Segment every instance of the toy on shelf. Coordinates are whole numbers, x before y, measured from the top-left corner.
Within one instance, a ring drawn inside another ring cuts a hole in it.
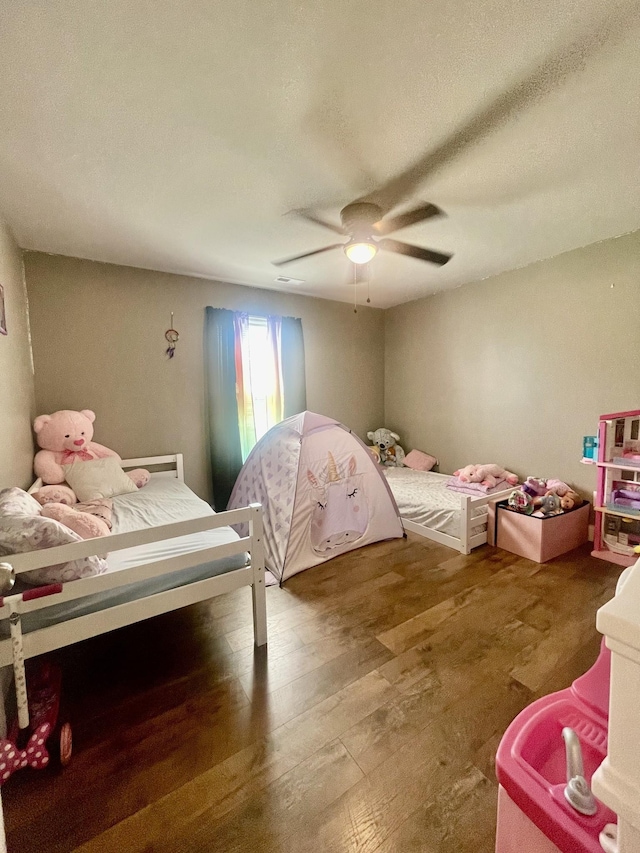
[[[599,419],[598,437],[597,476],[593,556],[624,566],[632,565],[638,557],[635,550],[640,543],[640,409],[603,415]]]
[[[593,463],[597,462],[598,440],[597,436],[583,436],[583,461]]]

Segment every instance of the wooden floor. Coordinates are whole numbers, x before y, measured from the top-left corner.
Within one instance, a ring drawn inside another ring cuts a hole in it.
[[[152,851],[266,851],[387,853],[493,851],[496,804],[494,754],[502,732],[516,713],[539,695],[567,686],[595,660],[600,642],[594,627],[596,609],[612,596],[619,570],[581,550],[543,566],[485,546],[466,557],[417,537],[373,545],[290,579],[285,589],[268,589],[269,649],[253,653],[249,589],[74,646],[61,653],[76,752],[65,772],[23,770],[2,789],[10,852],[81,850],[85,853]]]

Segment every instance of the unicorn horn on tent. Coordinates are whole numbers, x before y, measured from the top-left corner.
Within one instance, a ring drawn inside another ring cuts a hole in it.
[[[335,482],[341,480],[338,472],[336,463],[334,458],[330,451],[328,451],[328,482]]]

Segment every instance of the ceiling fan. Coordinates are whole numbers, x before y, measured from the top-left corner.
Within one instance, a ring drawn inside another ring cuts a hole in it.
[[[349,260],[356,264],[365,264],[372,260],[380,249],[408,256],[441,266],[447,263],[452,255],[387,238],[386,235],[413,224],[445,214],[434,204],[422,205],[391,218],[383,219],[383,209],[375,203],[362,201],[352,203],[343,208],[340,214],[341,226],[324,220],[305,210],[295,210],[295,214],[349,238],[346,242],[335,243],[320,249],[289,257],[273,262],[275,266],[281,266],[341,247]]]
[[[572,42],[552,52],[542,64],[534,68],[508,89],[483,106],[464,123],[406,169],[341,211],[341,226],[325,221],[306,209],[294,211],[297,215],[348,238],[346,242],[342,242],[273,262],[276,267],[341,247],[353,264],[367,264],[380,249],[406,255],[438,265],[444,265],[453,256],[386,238],[388,234],[407,226],[443,214],[436,205],[426,204],[388,219],[382,219],[429,176],[538,100],[555,89],[568,78],[583,71],[587,58],[605,46],[613,44],[627,35],[632,24],[638,21],[640,10],[637,0],[627,0],[609,8],[595,29],[583,32]]]

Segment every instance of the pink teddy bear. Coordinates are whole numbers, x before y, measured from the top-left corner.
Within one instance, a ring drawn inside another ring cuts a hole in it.
[[[45,484],[58,487],[64,483],[65,477],[63,466],[78,461],[88,461],[109,457],[122,461],[120,456],[114,451],[102,445],[92,441],[95,413],[90,410],[75,411],[62,410],[49,415],[42,415],[35,418],[34,425],[38,445],[41,449],[36,455],[34,461],[34,472]],[[45,488],[36,493],[38,501],[42,504],[52,501],[75,503],[75,496],[70,488],[62,499],[59,487],[55,491],[55,497]],[[126,473],[139,488],[147,484],[150,477],[149,473],[143,469],[138,469]]]

